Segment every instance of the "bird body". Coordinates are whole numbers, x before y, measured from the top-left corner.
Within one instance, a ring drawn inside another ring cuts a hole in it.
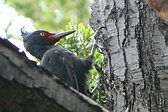
[[[71,52],[59,46],[55,45],[53,45],[61,39],[61,38],[74,32],[74,31],[65,32],[60,34],[50,33],[46,31],[42,30],[38,30],[34,32],[31,33],[24,31],[21,29],[24,45],[27,51],[31,54],[37,58],[41,60],[41,66],[43,67],[59,78],[61,80],[66,83],[70,86],[85,94],[87,94],[87,90],[86,85],[87,77],[89,77],[89,71],[92,67],[93,57],[94,53],[92,53],[90,57],[85,60],[83,60],[78,57]]]
[[[76,56],[71,52],[59,46],[54,46],[54,47],[46,51],[42,58],[41,65],[45,68],[46,68],[57,76],[61,80],[65,82],[70,86],[71,86],[76,89],[83,93],[87,92],[86,91],[86,80],[88,76],[90,68],[86,65],[85,61],[81,60],[80,58]]]

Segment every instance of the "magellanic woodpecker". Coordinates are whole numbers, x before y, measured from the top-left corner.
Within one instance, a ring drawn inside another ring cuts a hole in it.
[[[32,32],[28,32],[23,29],[25,28],[22,28],[21,31],[21,35],[23,39],[24,45],[27,51],[32,55],[41,60],[41,66],[48,70],[49,71],[65,83],[77,90],[83,93],[83,94],[87,94],[87,87],[86,85],[87,79],[89,76],[89,71],[92,67],[94,59],[94,54],[96,47],[96,43],[93,48],[90,56],[83,60],[78,57],[71,52],[55,44],[56,43],[62,38],[66,36],[75,32],[76,31],[69,31],[58,34],[48,32],[48,31],[43,30],[39,30]]]

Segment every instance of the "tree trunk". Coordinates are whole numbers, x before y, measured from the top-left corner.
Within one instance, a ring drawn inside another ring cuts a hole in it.
[[[168,103],[166,102],[168,99],[168,89],[166,85],[168,81],[168,49],[166,41],[167,36],[166,27],[153,11],[148,6],[143,0],[96,0],[92,7],[92,15],[91,24],[93,29],[98,30],[96,37],[95,37],[99,47],[105,55],[106,67],[106,73],[108,77],[109,83],[116,82],[120,85],[118,89],[115,85],[107,87],[106,94],[107,92],[110,100],[111,98],[111,103],[109,109],[115,112],[164,112],[162,111],[168,112]]]

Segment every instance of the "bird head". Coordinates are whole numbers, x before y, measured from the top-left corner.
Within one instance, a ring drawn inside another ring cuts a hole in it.
[[[29,43],[39,45],[53,45],[57,42],[62,38],[66,36],[75,32],[75,30],[71,31],[69,31],[57,34],[55,33],[51,33],[47,31],[43,30],[38,30],[33,32],[29,32],[25,31],[22,27],[21,30],[21,35],[23,39],[24,44],[27,43]]]

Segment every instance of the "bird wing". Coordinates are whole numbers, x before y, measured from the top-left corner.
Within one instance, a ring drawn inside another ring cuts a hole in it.
[[[67,69],[69,75],[68,75],[72,83],[76,83],[74,85],[77,90],[79,90],[79,86],[78,82],[74,69],[73,65],[72,67],[73,64],[70,64],[65,61],[64,64],[66,65],[66,69]]]
[[[55,47],[47,51],[44,55],[42,59],[41,64],[44,68],[48,70],[58,77],[58,78],[67,83],[71,86],[78,90],[79,90],[77,77],[76,76],[74,66],[74,61],[75,55],[68,51],[58,46]]]

